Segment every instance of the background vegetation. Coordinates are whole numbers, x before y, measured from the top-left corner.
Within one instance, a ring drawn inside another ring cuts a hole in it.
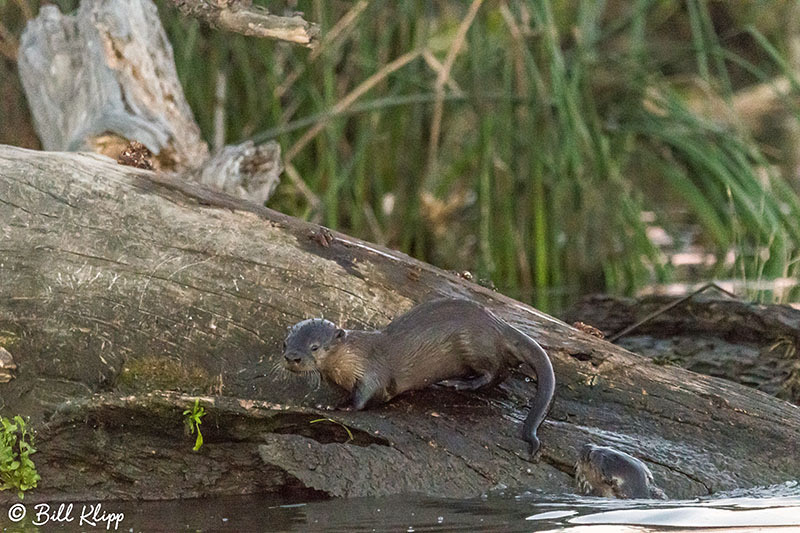
[[[631,293],[648,284],[713,277],[753,281],[796,277],[800,247],[798,68],[800,64],[800,6],[792,0],[713,2],[705,0],[513,1],[335,1],[266,2],[274,12],[297,10],[323,27],[323,44],[317,51],[222,33],[181,17],[167,2],[158,3],[187,97],[207,140],[278,139],[286,156],[287,176],[268,206],[410,253],[425,261],[490,280],[502,291],[554,312],[579,294],[592,291]],[[0,67],[0,143],[36,146],[9,50],[39,2],[0,0],[0,32],[6,57]],[[792,299],[797,295],[767,286],[742,295],[767,299]],[[224,131],[215,132],[215,110],[224,110]],[[75,8],[75,1],[60,1],[63,11]]]

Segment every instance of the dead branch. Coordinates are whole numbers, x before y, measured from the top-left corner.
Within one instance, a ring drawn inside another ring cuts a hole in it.
[[[265,9],[258,6],[253,6],[248,2],[233,0],[216,1],[212,0],[171,0],[184,15],[200,19],[213,26],[224,30],[249,36],[287,41],[313,48],[318,44],[320,36],[320,28],[318,24],[308,22],[299,15],[288,17],[272,15]]]

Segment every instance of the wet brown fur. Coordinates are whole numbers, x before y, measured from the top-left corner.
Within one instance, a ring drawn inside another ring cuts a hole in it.
[[[351,393],[355,388],[359,380],[363,379],[365,372],[365,359],[363,354],[359,352],[358,347],[353,342],[346,344],[342,344],[332,349],[326,355],[323,359],[318,361],[318,369],[322,376]]]
[[[362,409],[369,403],[384,402],[401,393],[439,383],[463,390],[473,390],[497,384],[507,376],[509,368],[523,362],[530,364],[537,373],[537,395],[523,427],[523,436],[531,445],[532,454],[539,450],[539,442],[536,431],[548,412],[554,391],[555,381],[551,364],[546,354],[534,340],[501,320],[480,305],[467,300],[441,299],[422,304],[398,317],[382,330],[373,332],[344,330],[325,320],[315,319],[300,322],[291,328],[284,347],[285,366],[293,372],[318,371],[322,377],[351,392],[354,409]]]
[[[642,461],[628,454],[609,447],[586,444],[581,451],[580,456],[575,466],[575,480],[579,492],[586,495],[625,499],[635,498],[648,499],[667,499],[665,493],[656,486],[651,472]]]

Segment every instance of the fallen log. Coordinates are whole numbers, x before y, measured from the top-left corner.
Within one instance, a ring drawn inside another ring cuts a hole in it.
[[[567,322],[585,321],[600,329],[611,339],[633,324],[644,322],[618,340],[619,345],[638,354],[651,358],[657,363],[677,365],[690,370],[740,383],[800,405],[800,310],[784,305],[764,305],[734,299],[696,295],[685,301],[667,296],[649,296],[641,298],[620,298],[604,295],[593,295],[583,299],[565,314]],[[666,307],[675,304],[671,309]]]
[[[800,411],[797,407],[734,383],[652,363],[506,297],[394,251],[327,230],[167,174],[120,165],[100,155],[42,152],[0,146],[0,345],[13,359],[12,380],[0,384],[0,414],[29,416],[37,435],[35,460],[42,479],[25,501],[124,498],[160,498],[294,490],[333,495],[359,495],[414,491],[455,497],[477,494],[499,484],[560,493],[572,491],[571,468],[584,442],[612,445],[643,459],[670,497],[685,497],[734,488],[781,482],[800,477]],[[356,413],[324,408],[343,399],[341,392],[323,384],[315,391],[305,382],[268,372],[280,359],[286,327],[306,317],[325,316],[351,329],[379,327],[420,301],[443,296],[473,299],[540,342],[551,356],[558,381],[554,408],[539,432],[543,445],[541,461],[531,462],[518,431],[535,390],[533,372],[524,366],[498,388],[474,394],[434,388],[401,396],[388,404]],[[184,413],[197,397],[207,413],[202,426],[206,444],[193,453],[194,438],[183,433]]]

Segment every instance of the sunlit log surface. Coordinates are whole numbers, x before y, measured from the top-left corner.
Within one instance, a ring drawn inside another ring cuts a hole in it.
[[[800,475],[800,418],[798,408],[745,387],[671,367],[657,366],[513,300],[395,252],[336,233],[327,247],[318,227],[163,174],[122,166],[97,155],[37,152],[0,145],[0,343],[14,359],[13,379],[0,385],[2,415],[25,414],[38,430],[36,461],[43,479],[31,499],[120,498],[159,498],[296,489],[343,495],[420,491],[449,496],[473,495],[501,484],[553,492],[571,492],[570,469],[583,442],[613,445],[647,460],[659,483],[673,498],[794,479]],[[324,316],[354,329],[381,326],[416,303],[438,296],[472,298],[541,342],[553,360],[558,382],[554,409],[540,431],[544,448],[541,462],[530,462],[519,433],[526,406],[535,393],[532,371],[523,368],[496,390],[474,393],[435,389],[405,395],[385,406],[357,413],[316,408],[341,401],[341,393],[324,384],[315,391],[304,381],[267,373],[280,360],[280,345],[287,326],[305,317]],[[202,427],[206,444],[193,453],[194,438],[184,433],[182,412],[199,396],[208,413]]]

